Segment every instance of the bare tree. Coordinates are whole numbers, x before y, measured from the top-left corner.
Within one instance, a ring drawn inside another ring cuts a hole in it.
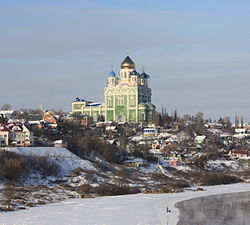
[[[13,107],[9,104],[4,104],[1,106],[1,110],[9,110]]]

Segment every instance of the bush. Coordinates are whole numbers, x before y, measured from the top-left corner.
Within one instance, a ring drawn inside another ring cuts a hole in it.
[[[26,156],[21,155],[11,152],[2,151],[1,153],[0,151],[0,179],[15,180],[21,179],[23,177],[29,173],[33,173],[34,169],[38,170],[45,176],[50,176],[52,175],[57,176],[59,173],[61,169],[59,165],[54,161],[46,157]]]
[[[82,198],[87,197],[89,197],[92,192],[93,194],[93,187],[89,184],[84,184],[80,186],[79,187],[77,191],[81,196]]]
[[[135,194],[140,192],[139,189],[132,187],[134,188],[127,186],[120,186],[112,184],[103,184],[95,188],[95,193],[100,196],[109,196],[120,195],[131,194]]]
[[[10,211],[14,210],[15,205],[13,201],[15,198],[16,191],[15,188],[15,183],[11,181],[6,181],[8,182],[5,182],[3,191],[2,196],[3,200],[2,198],[2,204],[6,207],[2,210],[5,211]]]
[[[29,156],[29,161],[31,165],[30,166],[34,168],[38,168],[43,174],[45,176],[56,176],[60,173],[61,169],[61,167],[54,161],[49,158],[44,156],[38,157]]]
[[[24,156],[21,156],[15,153],[2,151],[4,152],[0,152],[0,178],[4,179],[13,180],[17,179],[23,176],[27,171],[28,170],[27,165],[28,165],[27,160]]]
[[[77,155],[81,157],[86,156],[94,152],[103,156],[108,162],[113,163],[118,163],[120,158],[118,154],[119,152],[117,146],[105,143],[99,138],[95,136],[76,136],[75,139],[76,147],[77,145],[78,149]]]
[[[179,180],[175,180],[171,181],[170,186],[173,188],[178,188],[176,189],[181,188],[186,188],[191,186],[184,180],[178,179]]]
[[[206,186],[213,185],[229,184],[234,183],[241,182],[241,179],[237,178],[237,177],[225,174],[221,174],[211,173],[212,174],[207,174],[207,175],[202,177],[201,180],[202,185],[208,185]]]

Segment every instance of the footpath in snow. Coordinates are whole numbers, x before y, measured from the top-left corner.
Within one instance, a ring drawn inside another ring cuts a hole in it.
[[[102,197],[90,199],[76,199],[54,204],[47,205],[14,212],[0,213],[0,224],[9,225],[19,224],[26,225],[86,225],[158,225],[176,225],[178,221],[179,210],[175,206],[176,203],[181,201],[204,196],[228,193],[233,193],[250,191],[250,184],[239,184],[224,185],[203,187],[207,191],[187,191],[182,193],[162,194],[143,194],[129,195],[106,197]],[[167,207],[172,211],[169,213],[165,212]]]

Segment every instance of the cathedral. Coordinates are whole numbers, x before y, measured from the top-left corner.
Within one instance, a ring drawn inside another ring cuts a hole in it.
[[[92,102],[77,98],[72,103],[72,113],[79,114],[87,114],[93,117],[95,122],[102,118],[106,121],[126,122],[133,123],[138,123],[144,125],[152,123],[154,118],[155,110],[155,106],[151,102],[151,97],[152,95],[151,90],[148,86],[149,75],[143,70],[141,74],[136,71],[135,64],[128,55],[122,62],[120,72],[118,77],[113,70],[108,74],[108,80],[107,85],[104,90],[105,103]]]

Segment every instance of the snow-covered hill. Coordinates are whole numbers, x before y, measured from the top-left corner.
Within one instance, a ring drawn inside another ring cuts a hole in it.
[[[50,159],[55,161],[58,165],[59,164],[62,170],[62,174],[65,175],[74,170],[78,168],[80,168],[84,170],[96,170],[92,163],[86,160],[84,160],[74,154],[65,148],[45,147],[11,147],[13,148],[8,148],[5,150],[17,153],[23,155],[35,157],[46,157]]]

